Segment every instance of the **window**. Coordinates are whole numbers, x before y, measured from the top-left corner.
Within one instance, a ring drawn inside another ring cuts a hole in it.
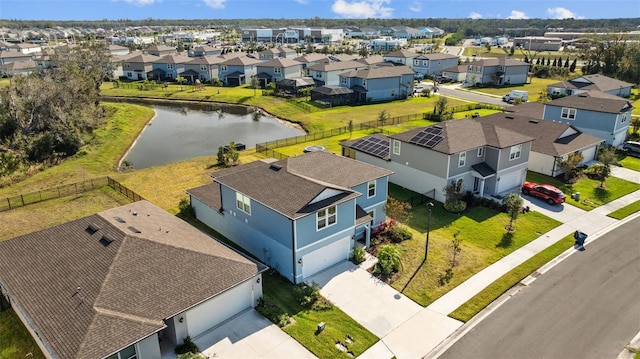
[[[622,123],[626,122],[628,118],[628,114],[630,113],[626,112],[622,114],[621,115],[621,121]]]
[[[126,75],[129,79],[130,78],[132,77],[132,73],[131,72],[127,72]]]
[[[222,72],[226,72],[227,70],[227,65],[220,65],[219,71]]]
[[[200,65],[200,70],[202,71],[206,71],[208,70],[207,65]]]
[[[420,60],[414,60],[414,65],[419,66]]]
[[[363,79],[362,82],[362,86],[366,88],[366,79]]]
[[[251,213],[251,209],[250,198],[242,194],[237,192],[236,195],[236,200],[237,208],[242,211],[250,215]]]
[[[174,64],[169,63],[168,65],[167,63],[167,69],[172,70],[174,68]]]
[[[130,63],[125,63],[124,65],[125,69],[126,67],[127,69],[131,67]]]
[[[376,180],[375,180],[368,182],[368,193],[367,198],[370,198],[375,196],[376,194]]]
[[[576,116],[576,109],[570,108],[562,108],[561,118],[565,119],[574,120]]]
[[[482,157],[484,153],[484,149],[483,147],[479,147],[477,150],[477,157]]]
[[[466,152],[462,152],[460,153],[459,154],[459,158],[458,167],[464,167],[466,163]]]
[[[341,83],[343,84],[347,84],[347,79],[348,78],[344,77],[339,78],[341,79]]]
[[[401,142],[398,140],[393,140],[393,154],[396,155],[400,155],[401,151]]]
[[[520,158],[522,149],[522,144],[518,144],[520,145],[512,146],[510,150],[510,155],[509,159],[512,160],[514,160]]]
[[[281,74],[282,72],[282,68],[280,67],[274,67],[274,73],[277,74]]]
[[[137,353],[136,355],[135,345],[131,345],[123,350],[108,357],[107,359],[137,359]]]
[[[317,212],[317,231],[324,228],[335,224],[337,219],[337,210],[336,205],[328,208],[321,210]]]

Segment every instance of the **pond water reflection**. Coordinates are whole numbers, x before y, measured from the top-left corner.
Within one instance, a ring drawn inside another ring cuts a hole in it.
[[[136,169],[149,167],[207,155],[216,155],[219,146],[228,145],[231,141],[244,144],[249,148],[253,148],[258,143],[305,134],[299,130],[286,125],[268,116],[256,116],[252,108],[236,106],[237,107],[155,105],[144,105],[153,108],[156,112],[156,116],[153,120],[144,130],[136,143],[125,158],[126,162]]]

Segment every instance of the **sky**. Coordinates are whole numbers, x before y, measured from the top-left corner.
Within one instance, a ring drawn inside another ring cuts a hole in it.
[[[148,18],[161,19],[236,19],[268,18],[307,19],[315,17],[332,19],[349,18],[417,18],[524,19],[528,18],[549,19],[565,19],[640,18],[640,0],[440,0],[0,0],[0,19],[35,20],[107,20],[128,19],[135,20]]]

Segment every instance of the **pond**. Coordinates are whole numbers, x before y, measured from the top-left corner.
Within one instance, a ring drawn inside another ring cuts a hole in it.
[[[220,107],[209,105],[205,106],[193,105],[145,105],[155,110],[156,116],[145,128],[125,158],[126,163],[133,168],[140,169],[201,156],[216,155],[220,146],[228,145],[231,141],[244,144],[248,148],[254,148],[257,143],[301,135],[305,133],[266,115],[256,115],[252,108],[240,106],[224,106]]]

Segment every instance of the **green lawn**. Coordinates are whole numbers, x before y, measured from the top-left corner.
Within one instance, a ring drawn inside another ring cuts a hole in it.
[[[520,90],[527,91],[529,95],[529,101],[532,102],[539,100],[539,95],[543,90],[546,94],[547,87],[551,84],[561,81],[557,79],[543,79],[533,77],[530,84],[516,85],[506,85],[499,87],[476,88],[474,87],[468,89],[488,94],[496,95],[501,97],[507,94],[512,90]]]
[[[508,233],[504,227],[509,224],[508,215],[483,207],[477,207],[462,215],[446,212],[440,203],[435,202],[435,206],[432,210],[431,226],[427,266],[423,264],[426,240],[427,222],[427,208],[425,204],[412,208],[409,224],[414,239],[399,244],[402,254],[402,275],[391,285],[422,306],[427,306],[438,298],[482,269],[495,262],[527,243],[559,225],[561,223],[536,212],[530,212],[519,217],[515,223],[516,231]],[[448,284],[440,285],[439,280],[449,266],[451,251],[450,246],[455,232],[463,240],[462,251],[458,256],[458,265],[453,270],[454,275]],[[416,194],[393,185],[389,194],[403,200]]]
[[[613,212],[607,215],[610,217],[620,220],[625,218],[630,215],[640,211],[640,201],[636,201]]]
[[[619,152],[618,153],[618,161],[620,165],[626,168],[640,172],[640,158],[627,155],[625,152],[621,151]]]
[[[378,341],[378,338],[335,306],[330,309],[318,310],[306,309],[297,302],[294,295],[294,285],[282,277],[276,274],[263,274],[263,283],[264,297],[266,301],[276,304],[294,318],[294,323],[283,327],[283,330],[320,358],[349,358],[347,354],[337,349],[335,345],[338,341],[346,345],[349,351],[356,357]],[[316,334],[317,324],[323,321],[326,326],[324,331]],[[344,340],[347,335],[353,339],[353,343],[349,344]]]
[[[574,245],[575,241],[572,235],[568,235],[562,239],[532,257],[495,281],[488,286],[454,311],[448,316],[466,322],[523,279]]]
[[[536,173],[532,172],[528,172],[527,177],[527,181],[539,183],[546,183],[555,186],[563,191],[567,196],[567,203],[585,210],[590,210],[612,201],[640,189],[640,184],[613,177],[609,177],[604,183],[604,187],[600,187],[600,181],[595,180],[584,177],[580,178],[576,184],[566,184],[554,178]],[[570,195],[580,191],[580,201],[578,202],[569,197]]]
[[[12,309],[10,309],[0,312],[0,359],[32,358],[35,359],[45,358],[35,341]]]
[[[466,48],[462,56],[468,56],[470,57],[474,55],[482,57],[502,57],[509,56],[512,58],[519,59],[524,59],[525,55],[521,50],[517,49],[515,50],[513,55],[510,56],[510,51],[509,47],[504,49],[496,46],[491,47],[490,51],[487,51],[486,47],[482,46],[472,46]],[[567,53],[559,51],[545,51],[539,53],[536,57],[536,59],[540,57],[548,58],[550,57],[552,62],[556,57],[562,57],[564,63],[568,55],[572,60],[576,55],[576,54]]]

